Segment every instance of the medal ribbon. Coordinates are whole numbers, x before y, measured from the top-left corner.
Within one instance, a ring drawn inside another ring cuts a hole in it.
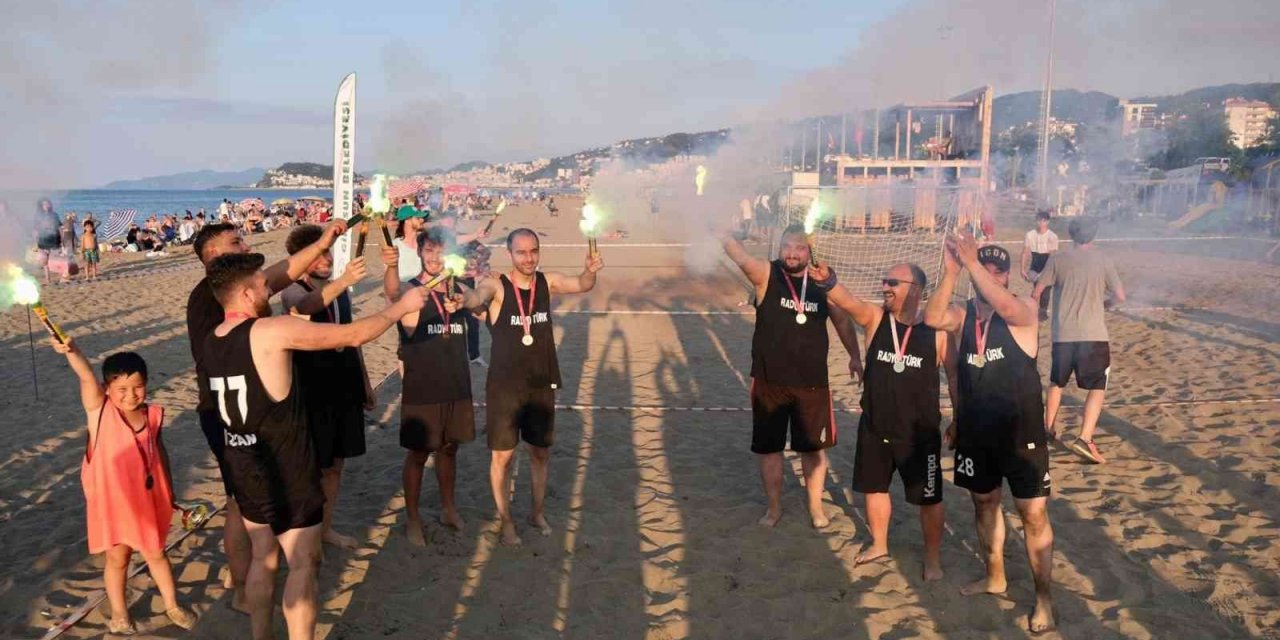
[[[531,315],[534,309],[534,304],[536,296],[536,273],[530,291],[530,295],[528,305],[529,313],[526,314],[524,303],[520,293],[520,288],[516,285],[514,277],[510,278],[518,309],[520,315],[525,336],[531,336],[531,327],[532,319]]]
[[[890,324],[895,353],[895,361],[902,362],[905,358],[906,349],[910,339],[913,328],[913,325],[909,325],[905,332],[900,345],[899,340],[896,321],[893,314],[889,313]]]
[[[444,333],[447,334],[451,332],[450,315],[445,308],[434,290],[427,290],[431,298],[444,322]]]
[[[146,477],[150,481],[147,485],[153,484],[151,468],[151,461],[154,456],[154,440],[149,437],[149,416],[144,413],[144,423],[142,432],[148,439],[148,445],[145,451],[143,445],[137,440],[137,432],[134,432],[132,426],[125,421],[126,427],[129,428],[133,442],[144,464]],[[151,490],[151,485],[146,487]]]
[[[978,353],[977,355],[985,360],[985,351],[986,340],[989,336],[988,331],[991,322],[994,317],[994,310],[984,323],[976,319],[974,327],[975,339]]]
[[[796,308],[797,316],[805,313],[804,301],[807,292],[808,274],[807,267],[804,272],[801,291],[799,296],[797,296],[796,290],[791,280],[791,276],[784,271],[783,275],[783,279],[789,289]]]

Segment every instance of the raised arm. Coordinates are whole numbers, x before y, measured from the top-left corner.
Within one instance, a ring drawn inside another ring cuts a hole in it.
[[[325,284],[322,288],[313,290],[297,301],[292,310],[303,315],[310,315],[318,312],[330,305],[348,288],[354,285],[364,278],[366,271],[365,261],[363,255],[350,262],[344,272],[340,277]]]
[[[264,272],[267,278],[268,287],[272,293],[277,293],[302,277],[310,265],[326,251],[331,247],[336,238],[345,233],[347,228],[346,221],[341,219],[335,219],[325,229],[320,239],[287,258],[266,268]]]
[[[583,293],[591,290],[595,285],[597,277],[596,273],[605,266],[602,259],[599,255],[593,257],[588,252],[583,271],[575,277],[555,272],[548,272],[544,274],[547,279],[550,293],[569,294]]]
[[[958,388],[959,358],[958,347],[958,334],[949,333],[939,330],[936,334],[936,346],[940,361],[946,375],[947,385],[952,408],[952,421],[944,433],[944,440],[950,450],[955,448],[955,428],[956,420],[960,413],[961,398]]]
[[[1038,305],[1030,299],[1020,299],[1005,286],[1001,285],[978,261],[976,240],[966,232],[957,237],[948,237],[946,243],[969,273],[975,287],[985,300],[1009,326],[1033,326],[1038,324]]]
[[[1020,257],[1020,272],[1022,277],[1026,280],[1030,279],[1029,269],[1031,256],[1030,245],[1029,241],[1023,241]],[[1031,236],[1028,233],[1028,238]]]
[[[883,312],[883,306],[870,303],[861,299],[840,284],[836,283],[824,290],[833,310],[839,309],[866,331],[872,331],[875,324],[878,323]],[[824,263],[818,266],[809,268],[810,278],[816,282],[822,282],[828,280],[832,273],[828,265]]]
[[[397,302],[370,316],[359,319],[349,324],[314,323],[291,316],[281,316],[259,320],[255,326],[252,340],[282,350],[314,351],[361,346],[373,340],[383,333],[404,315],[421,309],[424,302],[423,292],[418,286],[407,290]]]
[[[962,267],[950,247],[943,247],[944,271],[943,276],[934,292],[929,298],[925,307],[924,320],[925,324],[937,330],[954,333],[960,331],[965,321],[965,310],[950,303]]]
[[[402,289],[399,273],[399,249],[394,246],[387,246],[382,249],[382,260],[385,267],[383,278],[383,285],[384,293],[388,300],[393,303],[399,299]]]
[[[101,408],[105,401],[105,394],[87,358],[79,349],[74,340],[68,338],[68,342],[64,344],[51,337],[51,343],[56,351],[65,355],[71,368],[79,380],[82,404],[86,412],[94,412]]]
[[[750,255],[738,239],[731,234],[725,234],[720,241],[727,256],[733,261],[752,284],[758,288],[764,287],[768,282],[770,266],[768,261]]]
[[[502,290],[500,278],[488,278],[478,282],[475,288],[470,288],[460,283],[455,283],[461,295],[461,307],[476,312],[484,310],[495,300]]]

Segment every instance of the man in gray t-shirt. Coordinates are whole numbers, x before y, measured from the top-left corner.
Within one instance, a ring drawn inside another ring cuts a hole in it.
[[[1110,369],[1109,337],[1104,316],[1108,300],[1121,304],[1125,299],[1125,293],[1114,264],[1093,246],[1098,226],[1094,220],[1078,219],[1070,222],[1069,233],[1074,245],[1071,249],[1053,254],[1036,283],[1033,297],[1038,299],[1052,287],[1053,312],[1051,329],[1052,357],[1050,380],[1046,393],[1046,427],[1051,437],[1056,438],[1055,424],[1063,389],[1074,373],[1078,387],[1087,391],[1080,437],[1070,445],[1074,451],[1097,464],[1105,461],[1093,441],[1093,434],[1101,412]]]

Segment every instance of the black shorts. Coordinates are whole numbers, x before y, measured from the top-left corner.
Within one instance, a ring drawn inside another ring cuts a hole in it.
[[[499,388],[491,384],[486,389],[486,423],[487,443],[491,450],[506,451],[515,449],[521,439],[534,447],[549,448],[554,441],[555,390],[548,387],[531,389]]]
[[[226,445],[226,434],[224,425],[217,410],[208,411],[202,410],[197,412],[201,429],[218,465],[224,490],[226,496],[233,496],[229,474],[227,470],[224,454]]]
[[[1092,342],[1055,342],[1052,346],[1052,357],[1050,380],[1055,386],[1065,387],[1074,373],[1078,388],[1086,390],[1106,390],[1110,369],[1110,358],[1109,343],[1104,341]]]
[[[1039,434],[1028,432],[1026,437],[1017,435],[1017,431],[1009,430],[1009,436],[994,441],[989,438],[967,438],[963,435],[959,435],[954,460],[954,482],[958,486],[980,494],[989,493],[1001,487],[1003,481],[1007,479],[1013,497],[1019,499],[1046,497],[1050,494],[1049,455],[1046,437],[1041,427],[1033,430]]]
[[[836,445],[836,427],[831,396],[829,387],[791,387],[774,384],[753,378],[750,392],[753,420],[751,451],[758,454],[780,453],[785,448],[789,431],[792,452],[815,452]]]
[[[235,490],[234,494],[242,516],[250,522],[269,525],[274,534],[279,535],[287,530],[311,527],[322,523],[325,499],[314,459],[295,459],[292,463],[282,464],[283,460],[244,449],[231,448],[227,452],[228,465],[232,472],[231,481]]]
[[[364,411],[362,405],[351,403],[327,404],[313,401],[307,404],[307,418],[318,468],[327,469],[333,467],[335,459],[346,459],[360,456],[366,452]]]
[[[921,434],[911,438],[887,439],[872,433],[866,424],[865,413],[859,424],[852,487],[858,493],[888,493],[895,469],[903,480],[906,502],[916,505],[938,504],[942,501],[941,434],[935,431],[931,434]]]
[[[401,405],[401,425],[399,437],[400,446],[409,450],[432,452],[441,450],[447,444],[457,445],[473,441],[475,436],[474,410],[471,397],[447,402],[419,405]]]

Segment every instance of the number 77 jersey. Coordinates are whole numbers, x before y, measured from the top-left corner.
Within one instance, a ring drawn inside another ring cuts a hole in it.
[[[250,345],[250,335],[257,319],[248,319],[233,328],[224,337],[212,332],[206,338],[203,361],[208,377],[208,384],[226,431],[227,450],[264,446],[279,456],[301,455],[305,444],[309,456],[309,439],[300,389],[294,375],[288,395],[278,403],[270,397],[255,366]]]
[[[316,525],[322,519],[324,502],[297,376],[293,376],[288,395],[280,401],[273,400],[267,392],[253,359],[249,338],[257,319],[247,319],[221,337],[212,331],[205,340],[203,359],[209,386],[225,429],[226,446],[224,456],[231,487],[244,517],[253,522],[269,524],[277,535],[287,529]]]

